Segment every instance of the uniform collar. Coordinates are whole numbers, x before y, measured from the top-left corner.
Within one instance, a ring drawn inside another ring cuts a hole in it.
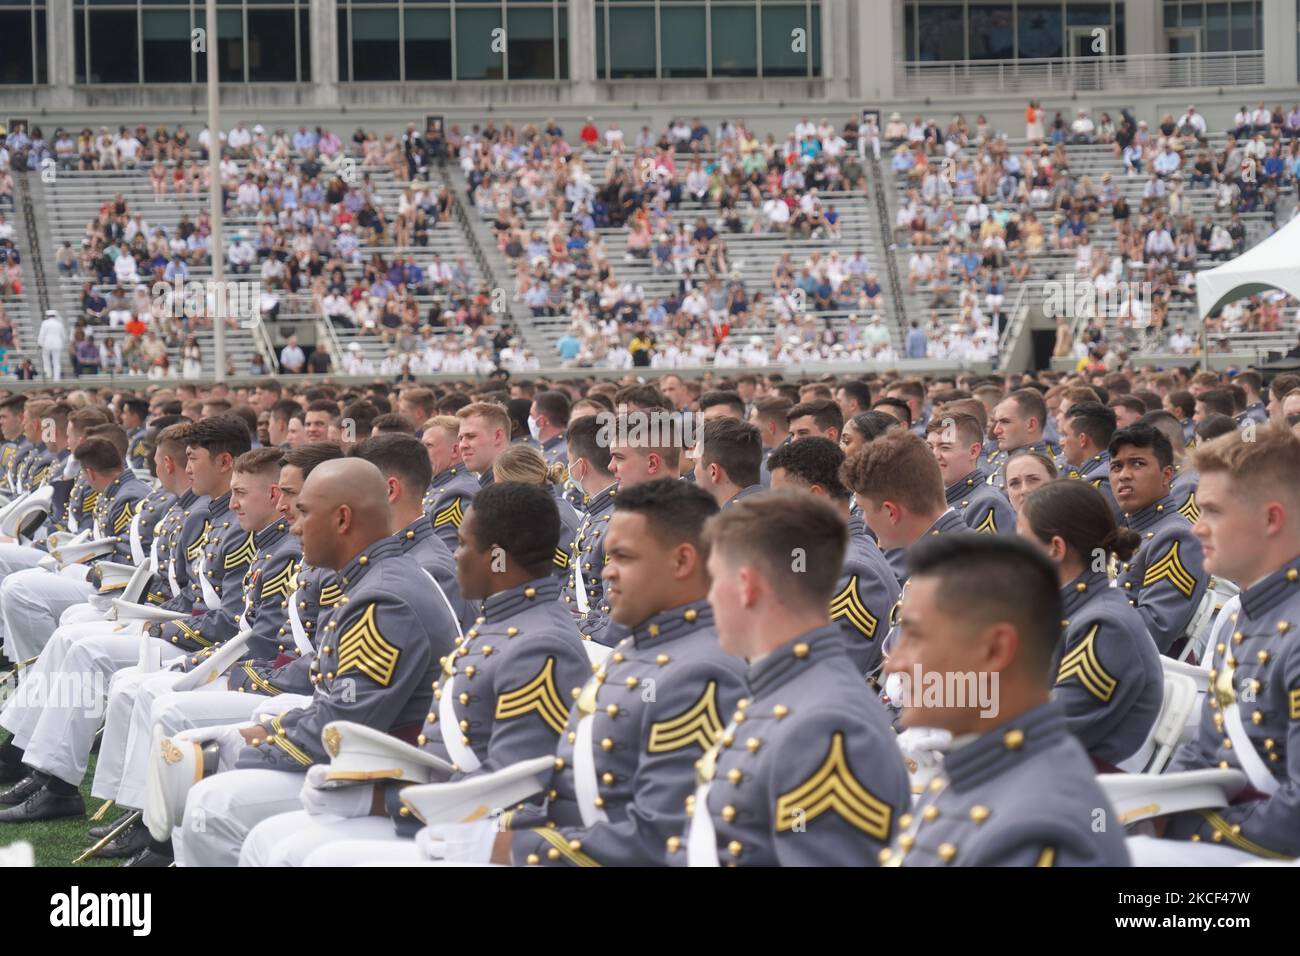
[[[434,476],[431,482],[432,485],[440,485],[449,481],[457,475],[465,471],[462,465],[452,465],[451,467]]]
[[[229,491],[216,498],[210,498],[208,504],[209,520],[214,521],[228,513],[230,497],[230,492]]]
[[[936,536],[955,531],[969,530],[963,519],[957,513],[954,509],[948,508],[930,527],[921,537],[922,540],[928,536]]]
[[[273,546],[281,540],[288,533],[289,527],[288,521],[282,518],[278,518],[254,534],[254,547],[259,550]]]
[[[613,506],[619,483],[615,482],[603,489],[595,495],[588,497],[584,495],[585,513],[589,516],[601,514]]]
[[[1178,515],[1177,505],[1171,493],[1133,514],[1124,513],[1125,525],[1135,530],[1141,531],[1150,528],[1171,515]]]
[[[705,599],[662,611],[641,622],[631,629],[631,635],[636,647],[654,646],[714,625],[713,610]]]
[[[948,753],[944,762],[945,773],[955,791],[972,789],[991,779],[1007,774],[1012,767],[1056,745],[1067,733],[1063,713],[1050,701],[1016,716],[965,745]]]
[[[1105,451],[1087,460],[1077,469],[1082,476],[1093,477],[1097,471],[1104,471],[1107,476],[1109,472],[1109,453]]]
[[[124,470],[108,484],[100,496],[106,498],[110,498],[116,494],[130,475],[130,471]]]
[[[397,532],[393,536],[399,543],[402,553],[407,553],[433,534],[432,524],[427,514],[422,515]]]
[[[1240,597],[1242,609],[1249,618],[1253,620],[1266,613],[1285,599],[1300,593],[1300,558],[1297,558],[1253,585],[1242,591]]]
[[[400,554],[401,548],[397,540],[390,535],[372,544],[350,560],[338,573],[338,581],[341,588],[346,592],[354,589],[374,565],[384,559]]]
[[[560,580],[551,574],[489,596],[482,603],[480,623],[494,624],[516,616],[532,607],[541,606],[558,600],[561,588]]]
[[[976,487],[987,483],[988,474],[982,469],[978,467],[973,471],[947,488],[945,493],[947,502],[951,505],[961,500],[972,493]]]
[[[1062,610],[1065,622],[1074,617],[1080,608],[1108,588],[1109,581],[1106,573],[1093,571],[1089,568],[1062,588]]]
[[[480,489],[488,487],[493,484],[495,480],[494,473],[491,467],[478,478]]]
[[[749,668],[746,680],[753,695],[757,696],[780,686],[795,677],[810,665],[825,659],[845,656],[842,633],[838,625],[831,623],[800,634],[773,650]]]
[[[542,451],[550,451],[560,446],[565,440],[565,435],[562,433],[556,435],[541,444]]]
[[[187,489],[182,495],[177,498],[176,503],[180,508],[184,509],[188,508],[197,500],[198,496],[194,493],[192,489]]]
[[[740,489],[737,493],[732,496],[727,501],[722,507],[724,509],[739,500],[766,490],[762,484],[753,484]]]

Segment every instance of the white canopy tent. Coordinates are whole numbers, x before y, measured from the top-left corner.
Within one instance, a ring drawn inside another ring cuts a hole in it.
[[[1280,289],[1300,299],[1300,216],[1297,216],[1266,240],[1233,259],[1215,268],[1196,274],[1199,317],[1203,320],[1214,311],[1230,301],[1273,289]]]

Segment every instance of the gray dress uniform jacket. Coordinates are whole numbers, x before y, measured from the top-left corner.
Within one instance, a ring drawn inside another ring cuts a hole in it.
[[[145,439],[148,432],[148,427],[142,427],[129,434],[127,459],[129,468],[145,471],[149,470],[150,449]]]
[[[1129,866],[1123,827],[1097,784],[1094,767],[1078,741],[1069,732],[1058,704],[1049,702],[1021,714],[945,754],[944,768],[917,800],[912,810],[900,817],[891,846],[880,852],[880,862],[887,866]]]
[[[318,619],[323,612],[338,603],[342,595],[332,571],[299,563],[295,567],[290,583],[293,589],[288,599],[294,605],[304,636],[314,649],[311,653],[302,653],[293,634],[292,624],[287,622],[279,629],[275,654],[261,660],[251,659],[242,661],[229,672],[228,685],[230,690],[277,697],[281,693],[311,695],[314,690],[310,665],[315,659],[318,646]]]
[[[329,762],[322,739],[322,729],[332,721],[349,720],[412,741],[430,706],[439,657],[452,653],[456,622],[432,588],[411,586],[424,576],[415,558],[401,553],[401,544],[391,535],[365,548],[337,573],[342,596],[318,624],[320,653],[310,666],[315,690],[311,704],[283,713],[269,721],[270,736],[258,745],[242,749],[235,767],[304,772],[312,764]]]
[[[139,504],[150,492],[149,486],[128,471],[122,471],[100,494],[95,506],[94,515],[96,531],[114,539],[113,553],[105,556],[103,560],[133,563],[129,532],[130,525]]]
[[[1102,493],[1116,515],[1118,520],[1122,520],[1123,513],[1115,498],[1109,482],[1110,466],[1110,456],[1108,451],[1104,451],[1076,467],[1066,463],[1062,471],[1066,477],[1076,480],[1083,480]]]
[[[435,533],[453,552],[457,544],[457,530],[480,487],[478,478],[459,463],[433,477],[424,502],[424,509],[431,519]]]
[[[560,536],[555,552],[554,563],[554,574],[562,582],[571,575],[570,557],[573,547],[573,543],[582,520],[582,517],[563,495],[563,489],[556,487],[555,499],[561,522]]]
[[[978,468],[946,489],[945,494],[948,505],[956,510],[968,527],[978,532],[994,534],[1015,534],[1016,516],[1005,493],[988,484],[988,473]]]
[[[1192,524],[1178,509],[1178,503],[1171,494],[1134,514],[1124,514],[1124,524],[1142,535],[1140,548],[1128,562],[1121,564],[1116,583],[1140,612],[1149,631],[1162,654],[1174,656],[1181,650],[1186,629],[1198,607],[1206,589],[1208,577],[1203,565],[1203,552],[1200,542],[1192,533]]]
[[[1062,589],[1064,639],[1052,667],[1057,676],[1052,694],[1065,713],[1068,729],[1082,744],[1094,761],[1111,770],[1141,749],[1160,711],[1165,691],[1159,653],[1140,615],[1116,589],[1110,587],[1106,573],[1088,570]]]
[[[1221,842],[1266,858],[1300,857],[1300,562],[1297,558],[1242,592],[1231,637],[1213,648],[1211,684],[1195,739],[1176,751],[1168,772],[1218,767],[1242,769],[1241,753],[1225,727],[1225,707],[1236,704],[1247,737],[1261,765],[1278,783],[1270,796],[1252,787],[1232,805],[1222,810],[1181,813],[1172,817],[1165,837]]]
[[[202,650],[233,636],[238,630],[236,619],[242,613],[244,604],[243,581],[245,573],[256,552],[253,532],[244,532],[229,509],[230,496],[229,492],[210,501],[205,522],[206,530],[198,547],[185,552],[191,563],[189,591],[178,610],[203,609],[190,619],[167,622],[161,626],[159,637],[189,652]],[[215,608],[207,606],[198,576],[201,564],[203,574],[221,603]]]
[[[700,784],[688,813],[709,813],[719,862],[729,865],[778,866],[875,866],[881,849],[887,847],[896,819],[911,804],[908,775],[884,706],[863,688],[848,657],[841,629],[831,624],[797,636],[750,667],[747,677],[748,694],[719,740],[702,760],[698,777]],[[686,839],[668,842],[670,863],[685,862]],[[705,807],[693,805],[704,793]]]
[[[482,612],[452,654],[442,659],[442,673],[433,685],[434,701],[417,742],[423,749],[458,767],[454,781],[471,774],[493,772],[521,761],[554,754],[569,715],[573,691],[591,676],[590,663],[571,616],[557,600],[560,584],[553,578],[540,578],[490,596],[482,603]],[[403,811],[398,796],[402,785],[389,784],[385,793],[386,806],[400,834],[413,836],[419,824]],[[457,757],[467,747],[478,766],[461,766]],[[454,753],[446,741],[453,734]]]
[[[884,636],[888,632],[890,612],[900,597],[901,588],[894,572],[883,553],[865,532],[861,515],[850,515],[848,522],[848,545],[845,552],[843,567],[830,606],[830,617],[843,633],[845,650],[859,675],[870,673],[879,667]]]
[[[609,607],[605,600],[605,585],[601,576],[605,562],[604,532],[613,513],[617,484],[612,484],[587,500],[586,510],[575,534],[569,560],[570,569],[580,566],[588,604],[587,614],[581,614],[578,609],[576,594],[576,574],[570,573],[562,591],[561,600],[578,619],[578,628],[583,637],[605,642],[604,635],[609,625]]]
[[[193,602],[189,600],[189,561],[186,557],[187,550],[197,551],[197,546],[203,535],[206,522],[208,499],[187,490],[175,499],[162,518],[155,533],[158,537],[158,565],[156,574],[151,578],[146,588],[147,602],[160,603],[172,610],[192,610]],[[179,594],[173,592],[171,581],[173,574],[180,589]]]
[[[402,553],[407,554],[416,560],[419,565],[433,577],[446,597],[454,618],[462,631],[472,620],[478,611],[473,603],[462,597],[456,573],[453,552],[434,531],[431,521],[427,515],[423,515],[393,535],[401,545]],[[458,631],[445,636],[450,643]]]
[[[29,441],[25,436],[21,436],[13,445],[13,450],[7,460],[5,467],[5,477],[8,487],[13,491],[18,491],[20,487],[19,481],[28,458],[36,452],[37,446]]]
[[[595,866],[665,865],[668,840],[684,831],[686,799],[694,788],[695,764],[713,746],[744,691],[744,663],[719,649],[708,602],[701,601],[662,611],[633,628],[577,694],[560,741],[544,809],[520,808],[507,823],[515,832],[513,855],[515,864]],[[579,773],[593,786],[583,806],[579,805]]]

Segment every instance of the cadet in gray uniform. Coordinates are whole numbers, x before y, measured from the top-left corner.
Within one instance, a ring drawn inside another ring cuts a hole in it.
[[[1080,483],[1060,479],[1028,495],[1023,504],[1020,518],[1023,537],[1041,546],[1056,567],[1061,586],[1064,642],[1058,650],[1053,698],[1063,706],[1069,730],[1078,738],[1101,771],[1143,771],[1155,749],[1147,741],[1162,704],[1164,692],[1163,672],[1158,652],[1141,617],[1118,590],[1110,587],[1106,568],[1110,554],[1126,561],[1140,542],[1135,532],[1116,525],[1110,505],[1097,490]]]
[[[847,523],[847,541],[835,588],[828,605],[831,621],[839,626],[844,638],[843,647],[855,666],[856,674],[865,674],[879,667],[880,648],[888,628],[889,615],[900,595],[899,582],[880,549],[865,533],[861,516],[849,513],[849,492],[842,482],[839,474],[844,461],[844,453],[830,439],[807,437],[778,448],[772,455],[772,490],[801,490],[826,498]]]
[[[1178,509],[1179,504],[1169,492],[1172,475],[1172,448],[1163,433],[1141,422],[1116,432],[1110,445],[1112,484],[1119,506],[1125,510],[1123,524],[1142,535],[1142,545],[1129,561],[1121,564],[1116,583],[1142,615],[1145,623],[1162,654],[1177,658],[1185,646],[1185,632],[1201,601],[1207,585],[1201,545],[1192,532],[1191,522]]]
[[[863,520],[877,532],[879,544],[888,559],[892,549],[901,557],[923,539],[970,530],[965,522],[947,503],[939,465],[925,440],[909,431],[895,429],[881,436],[846,459],[840,472],[845,485],[854,492],[861,508]],[[892,630],[882,644],[876,646],[870,659],[872,666],[864,675],[875,679],[883,655],[887,655],[895,635]],[[897,606],[890,613],[891,628]],[[907,582],[905,577],[899,580],[904,589]],[[906,598],[905,588],[898,601]]]
[[[606,576],[614,621],[631,630],[578,693],[562,734],[544,809],[519,808],[508,822],[512,832],[499,837],[493,859],[524,865],[665,865],[669,840],[684,831],[686,799],[694,788],[695,764],[716,741],[743,692],[743,664],[719,649],[707,596],[709,584],[701,535],[706,519],[718,510],[709,495],[692,484],[668,479],[641,484],[621,494],[608,534]]]
[[[457,542],[456,530],[479,488],[479,480],[460,462],[457,441],[459,420],[453,416],[438,416],[425,422],[421,440],[428,454],[433,474],[424,503],[424,510],[429,514],[435,532],[449,549],[454,549]]]
[[[1059,453],[1059,448],[1046,441],[1042,436],[1048,415],[1046,403],[1041,393],[1031,388],[1023,388],[1012,392],[995,407],[992,418],[992,436],[997,439],[1000,455],[988,480],[991,485],[1000,488],[1005,487],[1005,468],[1012,454],[1023,448],[1041,452],[1054,461]]]
[[[705,422],[696,462],[695,473],[696,483],[711,494],[723,510],[737,501],[765,490],[759,475],[762,459],[762,450],[759,430],[756,426],[733,418],[725,417]]]
[[[571,403],[567,394],[556,390],[541,391],[534,396],[529,413],[529,431],[534,440],[539,443],[540,451],[549,465],[562,464],[567,468],[567,448],[566,433],[569,423]]]
[[[980,467],[982,426],[976,417],[961,412],[945,411],[943,415],[931,419],[926,429],[925,439],[938,462],[945,487],[945,500],[970,528],[981,533],[1012,534],[1015,528],[1015,514],[1004,492],[988,484],[988,473]]]
[[[1123,515],[1110,486],[1110,465],[1109,444],[1116,430],[1116,415],[1112,409],[1098,402],[1082,402],[1071,405],[1065,418],[1062,438],[1063,474],[1070,479],[1081,480],[1103,493],[1117,516]]]
[[[1240,609],[1221,643],[1213,648],[1210,688],[1195,738],[1176,752],[1167,772],[1221,767],[1242,770],[1250,784],[1228,808],[1184,812],[1168,818],[1163,840],[1136,838],[1129,841],[1135,860],[1144,865],[1232,865],[1258,859],[1289,859],[1300,856],[1300,614],[1300,497],[1295,476],[1300,473],[1300,440],[1283,427],[1260,426],[1252,443],[1233,433],[1199,445],[1192,459],[1201,476],[1199,490],[1201,514],[1195,530],[1204,545],[1208,572],[1242,585]]]
[[[570,475],[584,491],[585,511],[574,537],[569,562],[572,571],[561,592],[561,600],[576,617],[580,634],[585,638],[606,643],[605,633],[609,627],[609,605],[605,599],[602,573],[605,562],[605,533],[613,514],[617,484],[610,470],[610,444],[601,440],[601,433],[608,425],[597,415],[573,421],[567,435]]]
[[[769,866],[872,865],[889,840],[897,819],[910,803],[908,776],[884,707],[864,688],[847,653],[843,631],[828,616],[835,570],[843,563],[848,534],[839,509],[808,494],[770,492],[739,503],[710,521],[707,529],[711,595],[722,650],[752,662],[746,676],[746,695],[722,735],[699,764],[698,787],[689,806],[690,824],[684,840],[668,842],[670,861],[700,866],[735,865]],[[799,548],[806,552],[807,568],[792,569],[789,555]],[[821,440],[809,438],[792,442],[790,449]]]
[[[570,576],[570,553],[581,519],[579,515],[563,496],[563,487],[568,465],[548,464],[538,449],[516,443],[501,453],[492,465],[496,482],[507,481],[523,482],[545,488],[554,498],[561,523],[561,529],[552,560],[552,573],[562,581]]]
[[[177,862],[192,865],[233,865],[246,834],[261,819],[296,808],[303,774],[311,765],[329,760],[320,738],[323,727],[334,720],[351,720],[413,740],[432,700],[430,689],[441,657],[453,650],[454,619],[430,588],[411,587],[424,574],[414,559],[400,553],[400,545],[389,532],[391,519],[386,482],[376,467],[359,459],[348,459],[320,464],[306,481],[296,507],[305,562],[337,570],[343,595],[322,625],[321,650],[312,675],[317,688],[311,704],[241,731],[247,743],[233,770],[207,778],[190,790],[183,823],[174,840]]]
[[[571,693],[590,677],[591,669],[571,617],[557,599],[560,584],[547,571],[559,531],[558,510],[551,495],[534,485],[500,480],[480,494],[461,526],[456,571],[464,593],[481,603],[482,611],[453,654],[443,659],[431,706],[417,745],[460,769],[451,780],[498,770],[520,761],[554,754],[572,704]],[[420,856],[412,838],[420,825],[400,803],[401,781],[380,782],[375,786],[311,792],[307,808],[267,819],[252,830],[240,854],[240,865],[335,865]],[[500,550],[505,552],[504,570],[497,570]]]
[[[950,731],[955,742],[944,757],[943,768],[899,821],[890,846],[880,852],[879,861],[886,866],[1123,866],[1129,863],[1121,827],[1096,781],[1094,768],[1081,744],[1070,734],[1059,703],[1050,700],[1051,666],[1060,638],[1061,605],[1057,571],[1033,545],[1011,538],[967,533],[921,543],[908,553],[912,575],[900,614],[900,636],[886,664],[887,672],[904,683],[902,723],[907,727],[931,727]],[[1095,827],[1100,812],[1111,825]],[[954,673],[967,679],[947,680]]]

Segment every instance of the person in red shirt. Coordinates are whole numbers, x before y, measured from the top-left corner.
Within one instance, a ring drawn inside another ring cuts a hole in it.
[[[593,117],[587,116],[585,124],[581,130],[580,137],[585,144],[590,148],[596,148],[599,138],[599,132],[594,123]]]

